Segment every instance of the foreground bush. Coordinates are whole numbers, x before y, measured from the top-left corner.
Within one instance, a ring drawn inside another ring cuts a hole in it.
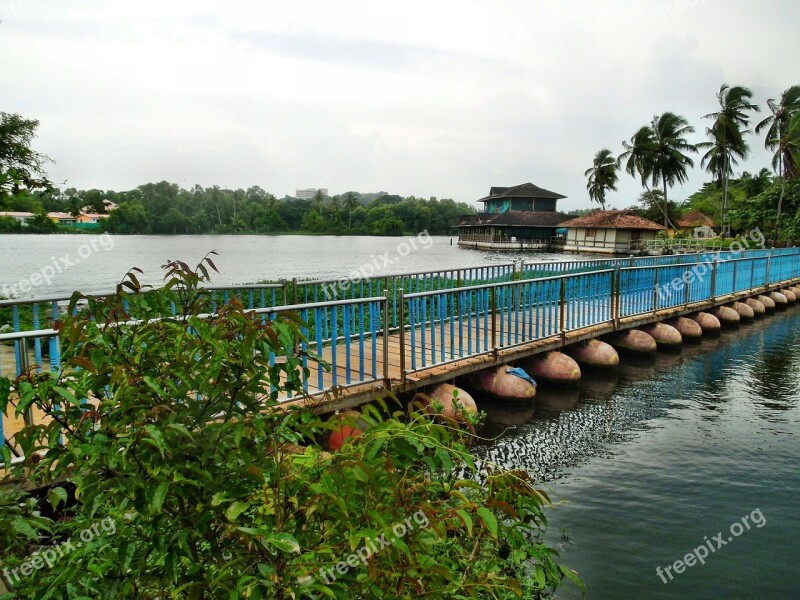
[[[297,351],[301,321],[291,314],[271,321],[246,311],[234,300],[209,319],[209,299],[200,287],[214,264],[207,258],[194,271],[178,262],[168,264],[164,289],[143,291],[132,271],[111,299],[73,298],[89,305],[62,325],[63,370],[57,373],[27,374],[14,381],[0,380],[0,409],[21,412],[34,405],[52,418],[50,424],[27,427],[17,438],[29,461],[13,468],[0,492],[0,543],[4,583],[16,587],[7,597],[43,598],[487,598],[537,597],[556,588],[565,577],[576,580],[574,573],[556,563],[555,552],[540,541],[549,501],[524,472],[492,471],[476,484],[474,466],[464,444],[468,434],[415,412],[387,416],[386,406],[365,410],[361,435],[346,442],[340,452],[328,453],[317,443],[330,427],[305,406],[277,406],[282,391],[302,391],[302,353]],[[22,477],[38,487],[50,487],[43,503],[9,482]],[[145,320],[123,325],[133,305]],[[156,320],[174,307],[179,316]],[[180,305],[167,307],[178,292]]]

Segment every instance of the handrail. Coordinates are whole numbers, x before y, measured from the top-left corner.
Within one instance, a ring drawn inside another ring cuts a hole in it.
[[[329,378],[325,379],[321,365],[303,382],[307,389],[311,380],[315,390],[323,393],[327,386],[371,384],[382,381],[387,390],[393,387],[389,361],[389,336],[397,334],[401,381],[410,373],[538,340],[563,336],[568,332],[605,323],[619,323],[620,318],[646,314],[667,308],[683,307],[752,290],[768,290],[777,283],[800,279],[800,248],[773,251],[686,254],[693,262],[684,260],[662,264],[632,264],[629,259],[542,263],[559,266],[593,262],[591,270],[500,282],[493,282],[405,294],[402,287],[384,288],[382,295],[299,303],[245,309],[253,315],[266,316],[296,311],[306,322],[301,348],[325,350],[332,366]],[[53,328],[38,329],[0,334],[0,342],[14,342],[17,374],[29,367],[27,339],[35,341],[36,368],[43,368],[42,338],[49,338],[51,370],[60,366],[59,331]],[[694,279],[680,276],[701,265],[708,267],[708,274]],[[182,314],[151,318],[147,322],[187,320]],[[130,319],[111,326],[137,325],[146,321]],[[215,318],[220,313],[214,312],[197,315],[201,318]],[[406,353],[410,352],[411,370],[407,371]],[[216,291],[236,288],[215,285]],[[400,318],[392,326],[390,314]]]
[[[573,273],[561,274],[545,277],[539,277],[531,279],[522,279],[513,281],[484,284],[439,290],[434,290],[409,294],[404,294],[404,299],[420,298],[440,294],[466,292],[490,289],[506,286],[515,286],[529,284],[535,282],[553,281],[560,280],[564,278],[575,278],[591,274],[603,274],[613,272],[615,269],[603,269],[580,273]]]
[[[443,273],[461,272],[465,271],[491,268],[512,267],[516,266],[516,262],[501,263],[462,267],[443,268],[434,270],[398,273],[389,273],[382,275],[363,279],[366,280],[372,280],[391,279],[401,277],[406,277],[420,275],[435,275]],[[346,275],[338,278],[311,280],[304,280],[298,279],[294,282],[299,285],[306,285],[332,283],[337,283],[351,281],[351,278]]]

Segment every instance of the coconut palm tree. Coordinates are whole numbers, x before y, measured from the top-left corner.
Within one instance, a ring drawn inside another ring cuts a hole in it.
[[[624,152],[619,156],[618,161],[632,177],[639,176],[643,186],[650,193],[650,183],[655,186],[660,183],[663,187],[663,205],[660,209],[664,217],[664,223],[667,228],[672,225],[668,216],[668,188],[686,181],[688,176],[687,169],[695,163],[685,154],[696,152],[696,147],[688,142],[684,137],[694,131],[685,118],[670,112],[654,117],[650,125],[643,126],[631,137],[630,141],[623,141]]]
[[[312,198],[312,202],[318,209],[321,219],[323,215],[322,212],[322,208],[324,200],[324,195],[322,191],[318,189],[314,194]]]
[[[709,148],[701,161],[701,165],[714,175],[723,188],[722,220],[723,236],[729,236],[730,230],[727,217],[728,197],[728,184],[730,176],[733,171],[732,166],[738,164],[738,159],[745,159],[750,151],[744,135],[749,132],[750,111],[758,112],[760,108],[751,102],[752,91],[744,86],[730,86],[723,83],[717,94],[720,109],[716,112],[705,115],[703,118],[713,119],[713,125],[705,130],[710,141],[698,145],[702,148]]]
[[[334,213],[334,215],[338,217],[340,206],[340,200],[338,194],[329,198],[329,205]]]
[[[352,219],[352,210],[358,206],[358,202],[353,192],[348,192],[344,195],[343,204],[343,208],[348,211],[348,230],[351,229]]]
[[[789,178],[797,177],[800,173],[800,163],[790,150],[788,133],[794,116],[800,113],[800,85],[794,85],[783,92],[779,101],[770,98],[766,103],[772,113],[756,125],[755,132],[760,133],[763,129],[768,128],[765,137],[765,147],[774,152],[772,165],[777,175]]]
[[[612,154],[611,150],[604,148],[597,152],[593,161],[593,166],[585,171],[585,176],[588,176],[587,188],[590,198],[601,205],[601,210],[605,210],[605,196],[607,191],[611,190],[616,191],[618,163]]]
[[[651,191],[648,182],[652,175],[655,142],[653,130],[648,126],[643,126],[631,137],[630,141],[623,141],[622,145],[625,150],[616,160],[621,167],[624,162],[624,168],[627,173],[634,177],[639,176],[642,186]]]
[[[777,242],[779,238],[779,228],[782,209],[782,205],[786,189],[786,180],[797,176],[798,170],[798,165],[800,165],[800,111],[798,111],[789,122],[786,134],[781,136],[781,144],[782,148],[778,151],[781,155],[781,161],[785,170],[787,165],[791,165],[790,169],[787,175],[781,178],[781,192],[778,202],[776,224],[774,238]]]
[[[684,117],[671,112],[666,112],[661,115],[654,116],[651,126],[655,145],[653,152],[652,180],[654,186],[661,182],[664,196],[663,210],[665,227],[674,227],[668,216],[668,188],[672,187],[677,183],[683,183],[687,181],[688,175],[687,169],[693,167],[694,163],[687,153],[694,153],[698,151],[696,146],[687,141],[686,136],[694,132],[693,128]]]

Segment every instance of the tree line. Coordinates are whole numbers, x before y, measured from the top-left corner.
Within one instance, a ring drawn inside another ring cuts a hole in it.
[[[318,192],[312,199],[278,198],[257,186],[237,190],[196,186],[188,190],[171,183],[163,181],[155,184],[146,184],[126,192],[76,192],[80,205],[90,197],[109,199],[120,206],[110,213],[103,226],[112,233],[159,234],[236,233],[291,233],[373,235],[393,235],[414,234],[426,230],[431,234],[447,234],[460,215],[475,211],[469,205],[448,199],[406,197],[384,194],[369,201],[361,193],[353,192],[327,197]]]
[[[461,215],[476,211],[470,205],[447,199],[408,197],[383,193],[360,193],[352,191],[328,197],[319,190],[312,199],[297,199],[286,196],[280,199],[258,186],[241,189],[195,186],[188,190],[167,181],[145,184],[129,191],[58,189],[46,178],[45,167],[51,158],[30,149],[39,121],[0,111],[0,211],[32,212],[36,215],[24,225],[14,219],[0,217],[0,232],[49,233],[60,228],[44,216],[48,212],[67,212],[76,216],[83,210],[105,214],[107,200],[119,205],[102,222],[102,227],[111,233],[148,234],[261,233],[267,234],[288,233],[374,235],[394,235],[415,234],[426,230],[431,234],[448,234]]]
[[[796,183],[800,170],[800,85],[794,85],[785,90],[779,98],[766,100],[769,114],[755,124],[754,132],[750,130],[751,118],[762,109],[753,100],[753,93],[748,87],[723,84],[716,95],[717,110],[703,116],[710,124],[705,129],[707,141],[694,144],[687,137],[696,131],[684,116],[669,112],[654,116],[650,123],[639,128],[629,139],[622,142],[622,152],[617,156],[607,147],[597,152],[590,167],[585,173],[590,199],[605,207],[607,192],[616,190],[620,169],[640,180],[644,190],[645,204],[658,210],[659,216],[667,227],[673,226],[667,190],[688,180],[688,170],[694,167],[693,155],[703,151],[699,165],[712,175],[715,188],[721,191],[719,205],[714,207],[711,216],[719,215],[723,235],[730,236],[731,226],[753,220],[744,215],[745,205],[730,211],[730,191],[734,167],[749,156],[750,150],[747,135],[764,133],[764,146],[773,153],[772,164],[776,176],[769,186],[746,198],[753,201],[746,206],[758,210],[767,223],[774,224],[776,239],[782,227],[786,236],[797,230],[795,213],[785,217],[784,201],[796,206],[798,200],[792,196],[797,188]],[[776,203],[768,210],[762,210],[771,199]],[[743,173],[741,179],[754,178]],[[764,171],[758,175],[764,183]],[[743,185],[755,189],[745,181]]]

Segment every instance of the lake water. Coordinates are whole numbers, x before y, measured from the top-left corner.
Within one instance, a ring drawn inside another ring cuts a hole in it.
[[[211,279],[214,284],[239,284],[295,277],[313,279],[343,277],[365,265],[378,265],[378,275],[476,266],[520,260],[558,260],[564,256],[543,253],[491,252],[462,248],[456,244],[456,237],[434,236],[400,237],[286,236],[106,236],[66,235],[0,235],[0,294],[17,284],[16,296],[29,298],[68,294],[77,289],[86,292],[111,291],[130,268],[139,267],[145,271],[142,281],[154,285],[161,281],[161,266],[169,259],[181,259],[193,266],[209,251],[216,250],[220,255],[212,258],[221,272]],[[48,283],[42,282],[28,291],[21,291],[18,284],[44,272],[48,268],[55,272]]]
[[[549,540],[561,550],[564,563],[577,570],[587,585],[587,598],[800,598],[800,522],[798,518],[800,473],[800,307],[784,312],[683,349],[680,354],[659,354],[653,362],[636,362],[623,358],[618,380],[586,379],[575,394],[544,392],[533,416],[507,407],[492,410],[490,403],[478,402],[498,422],[526,421],[495,442],[478,449],[479,457],[510,467],[524,467],[542,475],[554,499],[565,501],[551,517]],[[697,563],[670,579],[663,569],[707,542],[713,544],[704,565]],[[502,425],[491,421],[486,434],[500,434]],[[746,515],[751,528],[737,537],[742,521]],[[574,590],[558,597],[579,597]],[[723,547],[712,538],[722,533]],[[656,573],[660,566],[666,583]]]
[[[617,379],[586,378],[574,393],[551,392],[541,385],[534,412],[479,402],[491,415],[484,434],[502,436],[476,449],[478,457],[510,467],[524,467],[540,474],[555,500],[564,501],[551,516],[549,538],[562,552],[563,562],[578,571],[588,587],[587,598],[800,598],[800,521],[797,517],[800,461],[800,308],[795,308],[685,348],[678,354],[659,354],[653,362],[623,361]],[[292,277],[325,278],[345,275],[383,253],[393,262],[382,272],[391,273],[464,267],[526,259],[557,260],[564,255],[485,252],[459,248],[452,237],[417,239],[416,249],[401,257],[409,238],[266,236],[116,236],[110,249],[96,241],[97,251],[80,250],[95,236],[81,235],[0,236],[0,291],[65,258],[80,261],[25,295],[31,297],[110,289],[132,265],[145,269],[144,281],[158,284],[161,264],[176,257],[194,264],[212,248],[221,254],[215,260],[221,271],[213,283],[231,284]],[[655,569],[664,569],[720,533],[726,543],[699,563],[663,583]],[[750,515],[751,528],[738,537],[731,537],[730,527]],[[558,597],[580,597],[576,590],[563,590]],[[504,434],[505,424],[518,423]]]

